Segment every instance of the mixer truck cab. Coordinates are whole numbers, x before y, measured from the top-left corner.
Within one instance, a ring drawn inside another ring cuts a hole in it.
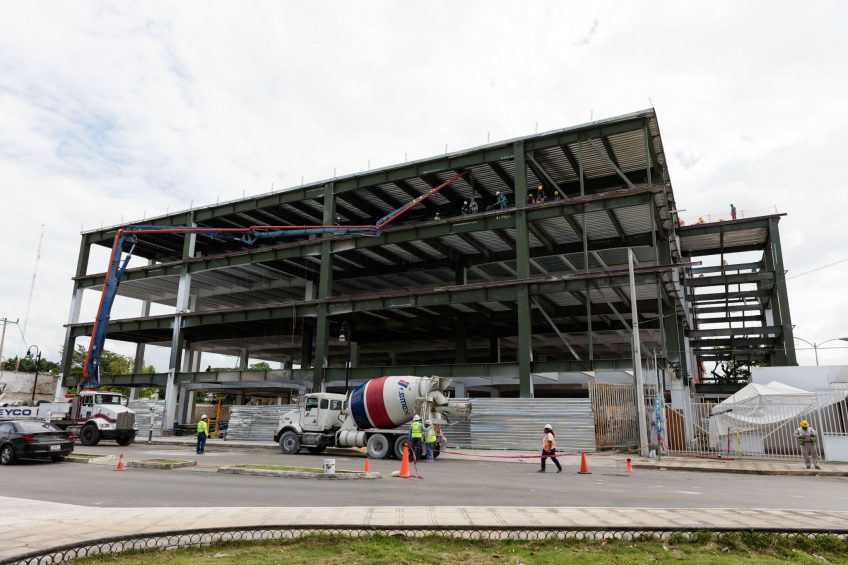
[[[273,440],[280,444],[281,452],[289,454],[297,453],[302,446],[312,453],[320,453],[329,446],[335,445],[335,431],[339,429],[344,422],[343,410],[346,396],[341,394],[325,393],[314,393],[305,395],[298,408],[282,415],[279,428]]]

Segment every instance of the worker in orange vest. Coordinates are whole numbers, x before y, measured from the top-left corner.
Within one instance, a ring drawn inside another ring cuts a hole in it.
[[[562,472],[562,468],[555,455],[556,453],[556,443],[551,424],[547,424],[544,426],[543,447],[541,461],[541,468],[538,472],[544,473],[545,471],[546,460],[549,456],[557,468],[557,473]]]

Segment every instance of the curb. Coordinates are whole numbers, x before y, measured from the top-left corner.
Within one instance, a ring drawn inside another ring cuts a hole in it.
[[[94,457],[88,458],[90,457],[78,457],[68,456],[64,458],[63,462],[67,462],[81,464],[91,464],[94,460],[98,459],[103,456]]]
[[[137,468],[166,469],[173,469],[198,465],[196,461],[182,461],[175,463],[168,463],[144,461],[133,461],[127,466]]]
[[[226,466],[224,467],[219,467],[217,472],[225,474],[237,474],[259,476],[323,480],[364,480],[383,479],[382,474],[377,472],[368,472],[370,473],[343,471],[331,474],[325,473],[315,473],[262,469],[244,469],[237,466]]]
[[[730,468],[712,467],[703,468],[697,467],[653,464],[632,462],[633,469],[648,469],[666,471],[684,471],[695,472],[718,473],[749,474],[754,475],[777,476],[809,476],[832,477],[848,477],[848,471],[818,470],[796,469],[779,470],[763,469]]]
[[[219,448],[225,450],[272,450],[279,451],[279,446],[275,443],[269,441],[269,445],[254,445],[228,444],[225,442],[212,444],[207,443],[207,447]],[[151,441],[144,440],[133,442],[137,444],[161,446],[169,446],[192,447],[196,446],[196,440],[176,441],[163,441],[155,439]]]

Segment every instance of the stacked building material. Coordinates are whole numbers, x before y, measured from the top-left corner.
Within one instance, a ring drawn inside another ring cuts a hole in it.
[[[265,440],[272,441],[278,426],[280,417],[283,413],[295,409],[297,405],[276,405],[256,406],[244,405],[242,406],[232,406],[226,436],[227,440]]]
[[[136,413],[136,421],[139,427],[137,435],[140,439],[146,439],[149,435],[149,431],[152,423],[154,437],[160,437],[162,428],[162,418],[164,410],[165,400],[155,400],[142,399],[129,402],[128,407]]]

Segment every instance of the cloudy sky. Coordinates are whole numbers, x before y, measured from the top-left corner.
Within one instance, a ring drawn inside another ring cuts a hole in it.
[[[799,10],[797,2],[484,2],[161,2],[123,3],[30,1],[6,4],[0,24],[0,190],[5,237],[0,248],[0,317],[25,320],[41,225],[46,232],[25,337],[57,361],[68,311],[81,230],[296,185],[332,176],[434,155],[504,138],[563,127],[655,106],[657,111],[676,195],[684,217],[725,213],[730,201],[748,215],[776,210],[788,213],[781,226],[795,334],[815,342],[848,335],[848,250],[844,228],[848,199],[843,172],[848,134],[848,4],[816,1]],[[848,363],[848,348],[820,350],[822,364]],[[5,357],[26,350],[17,328],[8,329]],[[90,272],[104,271],[107,256],[93,253]],[[82,318],[93,319],[94,293],[89,293]],[[137,305],[121,304],[118,315],[137,315]],[[800,351],[800,364],[813,364],[812,351]]]

